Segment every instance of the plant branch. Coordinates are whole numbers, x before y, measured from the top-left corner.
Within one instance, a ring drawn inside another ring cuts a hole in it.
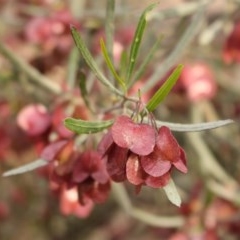
[[[180,216],[170,216],[172,217],[166,216],[159,216],[140,209],[133,206],[126,191],[126,190],[122,184],[118,184],[114,183],[112,188],[114,196],[116,200],[119,204],[125,211],[128,214],[134,218],[138,220],[151,226],[158,227],[163,227],[167,228],[180,227],[184,225],[184,218]]]
[[[62,93],[62,91],[59,85],[53,82],[45,76],[43,75],[33,67],[18,56],[15,53],[2,43],[0,41],[0,51],[11,63],[17,67],[25,74],[29,77],[29,79],[35,83],[36,83],[52,93],[57,94],[57,95]]]
[[[187,137],[190,143],[193,147],[196,152],[199,156],[201,169],[203,173],[207,173],[219,180],[220,182],[224,182],[233,183],[237,185],[236,181],[230,176],[218,162],[203,139],[202,138],[201,133],[197,132],[195,133],[187,133]],[[194,122],[203,120],[203,114],[197,105],[193,105],[192,108],[192,115],[191,117],[193,121]]]
[[[151,226],[158,227],[170,228],[177,227],[182,227],[184,224],[184,218],[179,216],[170,216],[172,217],[166,216],[159,216],[143,210],[133,207],[129,214],[133,217]]]
[[[229,185],[225,185],[216,181],[212,179],[210,180],[208,180],[206,185],[208,189],[218,196],[219,196],[224,199],[228,201],[230,201],[234,203],[240,204],[240,195],[239,188],[238,188],[235,186]]]

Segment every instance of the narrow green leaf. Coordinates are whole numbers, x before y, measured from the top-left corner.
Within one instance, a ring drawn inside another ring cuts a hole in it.
[[[178,66],[172,73],[164,83],[153,96],[148,102],[146,107],[150,113],[151,112],[154,111],[159,104],[159,103],[163,101],[164,98],[168,95],[172,88],[174,86],[180,75],[183,67],[183,65],[178,65]]]
[[[171,178],[169,182],[164,188],[163,186],[163,189],[165,192],[170,202],[179,207],[181,206],[181,198],[177,190],[173,180]]]
[[[109,69],[115,78],[123,89],[124,92],[126,92],[126,87],[125,83],[120,77],[117,73],[109,56],[104,42],[103,39],[100,39],[100,43],[101,49],[102,52],[106,63]]]
[[[234,121],[230,119],[225,119],[227,120],[220,120],[216,121],[199,123],[187,124],[175,123],[159,121],[156,121],[158,127],[165,126],[169,127],[172,131],[185,132],[195,132],[209,130],[225,126],[231,124],[235,123]],[[146,123],[148,120],[147,118]]]
[[[88,98],[88,94],[86,86],[86,75],[81,71],[79,74],[79,85],[81,93],[81,95],[87,107],[90,108],[89,100]]]
[[[140,18],[134,35],[134,39],[131,45],[129,60],[129,64],[127,72],[126,81],[127,82],[129,82],[133,72],[134,67],[135,67],[137,55],[138,55],[139,49],[144,31],[146,26],[147,21],[146,20],[147,13],[153,9],[157,4],[152,4],[146,8],[142,14]]]
[[[43,159],[38,159],[34,161],[21,166],[10,170],[3,173],[3,177],[6,177],[14,175],[22,174],[27,172],[32,171],[41,167],[45,166],[49,164],[49,161],[47,161]]]
[[[121,78],[125,78],[126,76],[127,69],[128,65],[128,54],[126,50],[123,50],[121,54],[120,62],[119,73],[119,74]]]
[[[135,82],[140,79],[140,78],[145,71],[147,66],[152,59],[157,50],[158,49],[161,42],[163,38],[163,36],[160,36],[155,43],[151,48],[149,52],[142,63],[138,68],[138,69],[135,73],[132,80],[129,84],[128,87],[131,87],[133,84]]]
[[[79,66],[79,62],[80,56],[77,47],[74,46],[71,51],[68,58],[67,75],[67,83],[70,89],[74,89],[75,85],[75,84],[77,73]]]
[[[113,120],[100,121],[96,122],[87,121],[79,119],[70,118],[66,118],[64,121],[64,125],[70,130],[76,133],[81,134],[88,134],[100,132],[107,128],[108,128],[113,124]]]
[[[123,96],[124,94],[112,85],[110,81],[105,77],[98,67],[92,56],[84,43],[84,42],[80,35],[76,29],[75,27],[71,26],[71,32],[76,45],[78,49],[81,53],[86,62],[96,76],[99,80],[103,84],[107,87],[113,92],[118,95]]]

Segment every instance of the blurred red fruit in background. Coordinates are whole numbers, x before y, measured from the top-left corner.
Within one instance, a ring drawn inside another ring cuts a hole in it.
[[[186,91],[187,96],[190,100],[194,102],[205,99],[211,99],[216,95],[217,89],[217,85],[212,71],[208,65],[203,63],[195,63],[193,64],[186,64],[183,70],[179,79],[182,83]]]
[[[17,117],[17,122],[18,126],[30,136],[35,136],[39,135],[43,133],[47,130],[51,123],[51,118],[45,106],[44,106],[40,104],[32,104],[25,106],[19,113]]]
[[[226,63],[230,63],[234,61],[239,62],[240,62],[240,22],[237,22],[234,26],[232,31],[228,37],[225,43],[223,51],[223,56],[224,60]]]

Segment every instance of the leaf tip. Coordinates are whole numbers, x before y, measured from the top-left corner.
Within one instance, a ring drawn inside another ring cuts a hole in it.
[[[72,118],[68,117],[63,120],[64,125],[68,123],[71,119]]]

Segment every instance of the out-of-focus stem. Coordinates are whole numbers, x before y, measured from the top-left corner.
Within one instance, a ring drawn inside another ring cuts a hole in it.
[[[183,226],[185,221],[183,217],[179,216],[159,216],[133,206],[127,193],[125,187],[121,184],[119,184],[113,183],[112,188],[113,194],[115,199],[119,204],[125,211],[128,214],[134,218],[138,220],[151,226],[158,227],[172,228],[175,227],[175,228]]]
[[[120,184],[116,183],[112,183],[112,191],[114,195],[115,200],[116,200],[121,207],[128,213],[132,207],[132,205],[129,197],[124,186]]]
[[[210,180],[208,180],[206,185],[208,189],[212,191],[213,193],[222,198],[228,201],[230,201],[239,205],[240,205],[240,192],[238,187],[234,186],[225,185],[216,181],[212,179]]]
[[[197,133],[189,133],[188,132],[187,137],[190,143],[193,147],[194,149],[197,153],[200,159],[199,161],[201,169],[204,174],[209,174],[213,177],[217,179],[221,182],[227,183],[231,183],[235,185],[238,185],[236,181],[223,169],[216,159],[207,145],[204,141],[202,137],[200,132],[195,132]],[[191,117],[193,122],[199,122],[203,121],[204,118],[203,113],[201,110],[201,103],[197,103],[192,105],[192,115]]]
[[[21,70],[19,71],[21,71],[28,76],[30,80],[36,83],[52,93],[56,94],[60,94],[63,92],[62,91],[59,85],[53,82],[45,76],[43,75],[30,65],[21,58],[15,54],[15,53],[2,43],[0,41],[0,52],[13,64]]]
[[[166,216],[158,216],[150,213],[141,209],[136,208],[132,208],[132,210],[130,213],[131,216],[149,225],[156,227],[172,228],[173,227],[180,227],[184,225],[184,218],[180,216],[170,216],[172,217]]]

